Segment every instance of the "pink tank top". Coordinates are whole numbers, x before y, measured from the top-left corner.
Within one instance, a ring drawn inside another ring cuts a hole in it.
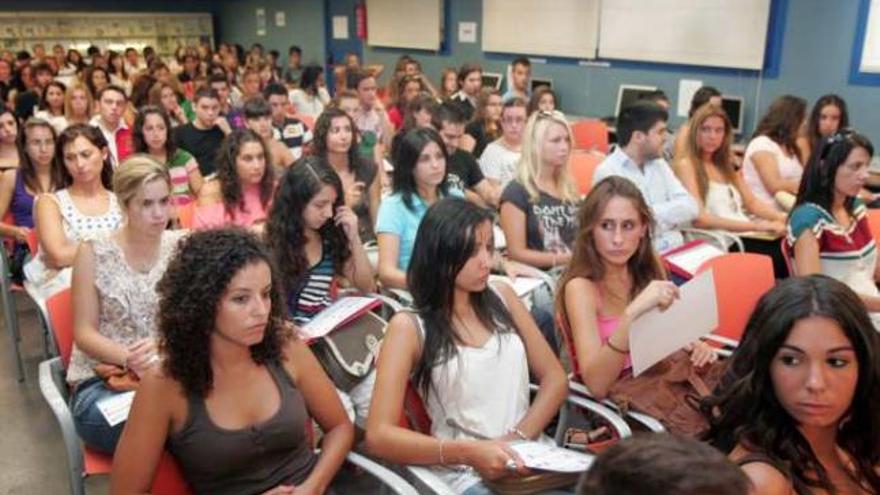
[[[620,318],[620,316],[602,316],[598,314],[598,309],[602,307],[602,293],[597,283],[596,285],[597,302],[596,300],[598,332],[603,345],[607,345],[607,342],[618,326]],[[631,359],[627,355],[622,372],[628,372],[631,367]]]
[[[243,190],[243,208],[238,208],[230,214],[226,211],[225,206],[222,201],[214,204],[197,207],[194,216],[194,229],[201,230],[231,226],[250,227],[257,223],[264,222],[268,212],[263,207],[260,200],[260,191],[259,186],[251,186]]]

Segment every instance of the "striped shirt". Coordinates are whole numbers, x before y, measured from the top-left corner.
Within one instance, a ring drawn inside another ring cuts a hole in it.
[[[322,258],[303,275],[297,288],[290,292],[288,299],[288,310],[297,325],[303,325],[309,322],[321,311],[334,302],[332,286],[335,274],[330,246],[324,243],[322,253]]]

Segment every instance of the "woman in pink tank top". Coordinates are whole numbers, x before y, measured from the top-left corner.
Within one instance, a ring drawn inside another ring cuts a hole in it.
[[[556,305],[563,326],[575,373],[595,397],[604,398],[621,375],[629,372],[629,325],[647,311],[656,307],[666,309],[678,296],[678,288],[666,279],[666,272],[652,247],[651,234],[654,222],[650,209],[636,186],[623,177],[609,177],[595,186],[584,202],[578,215],[580,229],[574,242],[571,262],[560,279]],[[716,360],[715,353],[705,344],[699,343],[692,346],[692,359],[697,366]]]

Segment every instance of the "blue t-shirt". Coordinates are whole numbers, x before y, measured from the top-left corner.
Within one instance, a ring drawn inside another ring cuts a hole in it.
[[[398,266],[401,270],[406,271],[410,262],[418,227],[428,208],[423,199],[417,195],[412,195],[412,210],[407,208],[400,193],[394,193],[383,199],[379,208],[376,229],[377,234],[382,233],[393,234],[399,236],[399,243]],[[458,189],[450,188],[448,196],[463,198],[463,193]]]

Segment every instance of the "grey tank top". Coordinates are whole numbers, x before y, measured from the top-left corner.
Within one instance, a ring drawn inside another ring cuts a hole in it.
[[[280,405],[278,411],[266,421],[240,430],[227,430],[216,425],[210,420],[203,397],[193,396],[188,397],[188,417],[183,429],[169,436],[169,449],[179,462],[185,477],[197,494],[258,494],[282,484],[300,484],[306,479],[316,462],[317,458],[306,434],[308,415],[304,400],[284,368],[276,361],[266,366],[280,392]]]

